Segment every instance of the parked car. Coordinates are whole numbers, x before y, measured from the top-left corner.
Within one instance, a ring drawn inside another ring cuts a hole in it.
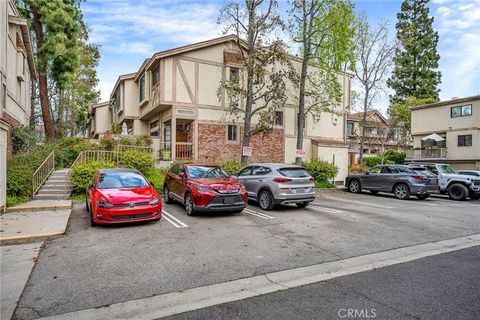
[[[175,200],[184,204],[187,215],[194,215],[198,212],[205,211],[221,211],[240,212],[246,207],[248,199],[246,190],[244,185],[236,179],[228,175],[220,166],[212,164],[178,163],[172,166],[165,176],[164,191],[164,199],[165,203],[171,203]]]
[[[473,170],[467,169],[464,169],[456,171],[457,174],[464,175],[469,175],[473,176],[480,177],[480,170]]]
[[[347,176],[345,184],[349,191],[355,193],[359,193],[363,190],[368,190],[374,194],[381,192],[393,193],[397,199],[407,200],[411,195],[415,195],[418,199],[424,199],[428,198],[430,194],[439,192],[438,181],[435,176],[425,173],[416,172],[407,166],[403,165],[380,165],[372,168],[363,173],[354,174]]]
[[[280,164],[250,164],[235,175],[245,186],[248,192],[249,199],[256,201],[263,210],[272,210],[276,204],[290,204],[295,203],[298,207],[303,208],[315,199],[314,179],[308,173],[305,168],[300,166]]]
[[[139,171],[131,169],[102,169],[97,171],[86,191],[86,208],[90,213],[90,221],[92,226],[99,224],[113,224],[129,222],[148,221],[152,220],[157,221],[161,219],[162,207],[161,199],[153,187]]]
[[[419,162],[409,163],[409,167],[417,168],[421,167],[426,169],[434,174],[438,177],[440,193],[447,193],[452,200],[464,200],[469,197],[472,199],[480,199],[480,178],[470,175],[464,175],[456,173],[452,167],[448,164],[427,163]]]

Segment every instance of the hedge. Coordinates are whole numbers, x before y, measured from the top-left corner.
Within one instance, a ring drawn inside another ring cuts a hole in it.
[[[154,168],[154,164],[153,159],[151,153],[135,150],[127,150],[122,152],[120,156],[121,164],[128,168],[133,168],[138,170],[144,174],[148,173]]]
[[[84,192],[94,176],[98,169],[115,168],[116,166],[115,162],[103,161],[86,161],[76,165],[73,169],[71,175],[71,180],[74,193],[80,193]]]
[[[232,175],[239,172],[244,166],[239,162],[235,160],[228,160],[228,161],[221,163],[218,164],[229,174]]]
[[[329,180],[331,180],[337,175],[338,169],[336,166],[328,162],[319,160],[315,160],[310,162],[302,162],[302,165],[313,178],[314,176],[316,186],[321,187],[330,187],[332,186]]]
[[[367,157],[363,157],[363,164],[364,164],[369,167],[372,167],[381,164],[381,158],[377,156],[369,156]]]

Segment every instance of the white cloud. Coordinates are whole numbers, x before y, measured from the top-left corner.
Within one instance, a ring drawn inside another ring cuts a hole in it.
[[[478,94],[480,89],[480,0],[468,1],[456,1],[434,0],[432,3],[441,4],[435,11],[435,27],[439,32],[440,37],[438,50],[441,57],[440,62],[440,71],[442,72],[441,97],[443,100],[455,97],[460,97]]]

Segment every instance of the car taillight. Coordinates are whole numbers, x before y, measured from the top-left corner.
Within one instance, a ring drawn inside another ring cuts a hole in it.
[[[293,180],[289,178],[276,177],[278,178],[274,178],[273,181],[279,183],[289,182]]]
[[[424,176],[420,175],[416,175],[411,177],[417,180],[423,180],[428,179]]]

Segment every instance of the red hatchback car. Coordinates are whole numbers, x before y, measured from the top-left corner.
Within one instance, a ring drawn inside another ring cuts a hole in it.
[[[197,212],[206,211],[217,211],[240,212],[246,207],[248,200],[248,194],[243,184],[236,179],[231,177],[220,167],[216,165],[210,164],[180,163],[173,165],[165,177],[164,190],[164,199],[165,203],[171,203],[175,200],[184,204],[187,215],[193,215]]]
[[[91,225],[102,224],[112,224],[156,220],[160,220],[162,211],[162,205],[160,197],[151,185],[139,171],[131,169],[100,169],[95,175],[91,183],[87,188],[86,192],[87,196],[86,203],[86,207],[90,214]]]

